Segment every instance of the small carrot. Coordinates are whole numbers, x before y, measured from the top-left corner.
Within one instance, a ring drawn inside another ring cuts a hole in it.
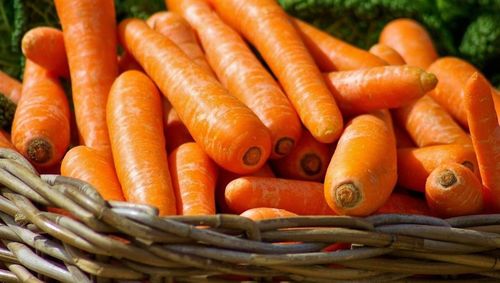
[[[52,73],[27,59],[25,67],[22,95],[16,110],[12,126],[12,142],[18,151],[39,168],[47,168],[61,161],[69,145],[70,139],[70,114],[69,105],[63,89],[57,77]]]
[[[261,207],[259,208],[255,208],[247,210],[240,214],[240,216],[246,217],[256,221],[268,219],[284,218],[289,217],[297,216],[297,214],[287,211],[288,210],[273,208]]]
[[[323,195],[323,184],[316,182],[293,180],[263,177],[242,177],[232,181],[227,185],[225,193],[226,201],[230,209],[236,213],[241,213],[249,209],[261,207],[277,208],[286,210],[299,215],[333,215],[334,213],[327,204]]]
[[[325,143],[332,143],[338,139],[343,129],[343,118],[334,99],[329,91],[319,70],[285,11],[275,0],[217,0],[211,1],[217,12],[225,22],[244,36],[257,49],[278,79],[286,94],[293,105],[304,125],[318,141]]]
[[[447,145],[437,145],[418,148],[400,148],[397,153],[398,163],[398,184],[402,187],[422,192],[424,191],[426,179],[433,170],[441,164],[453,162],[462,164],[467,167],[479,178],[479,171],[474,150],[471,145],[455,144],[449,144]]]
[[[167,38],[149,28],[142,20],[130,19],[121,23],[119,27],[119,34],[121,41],[129,52],[133,55],[166,96],[194,139],[215,162],[226,169],[234,172],[243,174],[255,171],[263,165],[270,154],[271,148],[271,140],[269,132],[255,114],[233,96],[228,93],[212,75],[191,60],[173,43]]]
[[[172,177],[172,181],[175,191],[177,203],[177,213],[180,215],[206,215],[215,214],[215,188],[217,176],[217,167],[201,148],[194,142],[185,143],[176,148],[169,156],[169,166]]]
[[[160,215],[176,215],[176,201],[168,166],[168,161],[165,146],[165,140],[162,134],[163,130],[162,117],[161,97],[153,82],[145,75],[138,71],[127,71],[119,76],[113,84],[109,96],[107,107],[107,120],[112,148],[114,162],[118,178],[122,187],[126,200],[135,203],[142,203],[155,206],[159,209]]]
[[[293,17],[292,21],[309,51],[315,60],[317,65],[323,72],[342,71],[353,70],[381,66],[387,65],[387,63],[382,59],[369,53],[365,50],[359,48],[337,38],[307,23]]]
[[[394,131],[396,139],[396,142],[397,148],[402,148],[415,147],[415,144],[411,138],[406,131],[397,125],[394,125]]]
[[[326,81],[329,88],[344,115],[351,115],[363,113],[386,108],[397,108],[408,104],[418,98],[423,96],[427,92],[434,88],[437,82],[436,77],[432,74],[428,73],[417,67],[405,66],[384,66],[351,71],[332,72],[326,75]]]
[[[16,104],[18,103],[21,96],[22,90],[22,83],[17,80],[13,78],[7,74],[1,71],[0,72],[0,94],[2,94],[8,98],[13,102]]]
[[[132,70],[143,71],[142,67],[139,64],[133,57],[132,55],[125,51],[122,55],[118,57],[118,64],[119,72],[122,73],[126,71]]]
[[[15,150],[15,148],[13,144],[11,143],[10,134],[5,131],[1,129],[0,130],[0,147],[3,148],[7,148]]]
[[[179,146],[185,143],[194,141],[185,125],[181,121],[177,113],[165,97],[162,98],[163,106],[163,116],[164,132],[167,148],[167,152],[170,153]]]
[[[411,214],[432,216],[433,214],[427,204],[425,200],[406,194],[393,192],[388,199],[381,208],[377,210],[374,214]]]
[[[482,185],[476,176],[466,167],[457,163],[445,163],[434,169],[427,179],[425,187],[425,193],[427,202],[432,211],[443,217],[451,217],[475,214],[479,214],[483,209],[483,204]]]
[[[67,78],[69,77],[69,69],[63,35],[62,31],[58,29],[50,27],[36,27],[24,34],[21,45],[23,54],[30,60],[44,68],[53,72],[60,76]]]
[[[379,42],[392,48],[401,55],[404,60],[408,65],[415,66],[426,69],[438,58],[438,54],[435,48],[431,38],[426,29],[419,23],[414,20],[405,18],[401,18],[389,22],[383,29],[380,35]]]
[[[474,149],[476,153],[482,182],[491,196],[494,209],[500,213],[500,126],[495,110],[490,86],[486,79],[480,74],[476,72],[467,81],[464,90],[464,103],[473,145]]]
[[[61,175],[76,178],[84,181],[94,186],[105,200],[125,201],[122,190],[112,162],[98,151],[94,149],[84,146],[77,146],[68,151],[64,157],[61,164]]]
[[[384,44],[379,43],[374,45],[369,49],[370,54],[371,53],[377,56],[386,62],[391,65],[405,65],[406,63],[399,53],[395,50],[392,48]]]
[[[366,216],[376,211],[386,202],[395,186],[397,178],[396,166],[397,162],[396,155],[396,144],[392,128],[386,119],[391,117],[386,113],[379,113],[375,114],[366,114],[355,117],[348,123],[338,143],[327,170],[324,187],[324,196],[329,206],[338,214],[357,216]]]
[[[393,114],[398,124],[408,132],[415,143],[420,147],[442,144],[451,144],[455,143],[470,144],[471,142],[469,135],[457,124],[444,108],[443,108],[430,97],[427,94],[418,100],[410,104],[394,110]]]

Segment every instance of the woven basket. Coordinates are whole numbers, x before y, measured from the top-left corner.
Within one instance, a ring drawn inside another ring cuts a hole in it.
[[[297,217],[256,222],[236,215],[157,217],[157,210],[151,207],[120,202],[104,201],[94,188],[84,182],[56,175],[39,175],[24,158],[12,150],[0,149],[0,220],[0,240],[1,282],[218,282],[243,281],[362,282],[426,282],[444,280],[500,282],[500,215],[477,215],[444,220],[430,217],[403,215],[378,215],[364,218],[346,217]],[[352,243],[352,249],[332,252],[323,251],[333,243]],[[53,213],[51,208],[61,208],[68,212]]]

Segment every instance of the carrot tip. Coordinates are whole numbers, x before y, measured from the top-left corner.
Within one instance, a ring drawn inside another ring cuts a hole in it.
[[[294,145],[294,140],[290,138],[285,137],[280,139],[279,139],[276,144],[274,150],[277,155],[287,155],[292,149]]]
[[[317,174],[321,171],[322,163],[320,158],[315,154],[309,153],[311,154],[307,154],[301,159],[300,163],[301,167],[306,174],[310,176],[316,175]]]
[[[420,80],[422,88],[425,91],[423,92],[427,92],[435,88],[438,82],[438,81],[437,77],[433,74],[431,73],[423,72],[420,77]]]
[[[438,180],[439,184],[445,188],[448,188],[454,185],[457,181],[456,175],[450,170],[446,169],[439,174]]]
[[[243,161],[245,165],[250,166],[252,166],[258,164],[261,158],[261,149],[257,147],[250,147],[246,152],[243,157]]]
[[[30,140],[27,145],[27,154],[28,159],[34,162],[39,163],[44,163],[48,161],[52,158],[52,150],[53,152],[52,146],[49,142],[44,139],[39,138],[35,138],[35,139]]]
[[[347,184],[342,184],[336,188],[335,193],[335,198],[338,205],[343,208],[351,208],[356,206],[361,200],[361,195],[360,191],[354,184],[350,183],[345,183]]]

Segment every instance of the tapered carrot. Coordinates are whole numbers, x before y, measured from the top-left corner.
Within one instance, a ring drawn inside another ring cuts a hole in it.
[[[396,124],[393,129],[395,134],[397,148],[402,148],[415,147],[415,144],[411,138],[406,131],[406,130],[403,129]]]
[[[94,149],[84,146],[77,146],[68,151],[64,157],[61,164],[61,175],[76,178],[84,181],[94,186],[105,200],[125,201],[122,190],[115,171],[113,163],[98,151]]]
[[[392,127],[385,119],[380,117],[382,113],[368,114],[357,116],[348,123],[338,143],[327,170],[324,187],[324,195],[328,204],[336,213],[344,215],[366,216],[376,211],[386,202],[395,186],[397,177],[396,166],[396,146]]]
[[[384,44],[378,43],[374,45],[369,49],[370,53],[375,55],[386,62],[391,65],[403,65],[407,63],[404,60],[398,52],[392,48]]]
[[[482,182],[491,196],[494,209],[500,213],[500,126],[497,115],[494,108],[490,85],[484,77],[478,73],[474,73],[467,81],[464,90],[464,103],[467,115],[473,146],[476,153]]]
[[[292,20],[304,43],[315,60],[319,68],[324,72],[352,70],[388,65],[385,61],[369,53],[365,50],[361,49],[339,39],[309,24],[298,19],[294,18]]]
[[[270,131],[272,140],[272,149],[271,158],[280,158],[287,155],[300,138],[302,127],[296,112],[278,84],[262,65],[241,37],[230,27],[223,22],[204,0],[175,0],[170,2],[170,8],[184,16],[197,32],[209,62],[222,84],[235,96],[253,111]],[[288,126],[283,127],[284,123]]]
[[[182,144],[194,141],[190,134],[188,130],[182,122],[179,117],[177,113],[165,97],[162,98],[163,108],[163,115],[164,133],[166,141],[167,150],[168,154]]]
[[[215,164],[201,148],[200,146],[193,142],[189,142],[181,145],[172,152],[169,156],[169,166],[172,177],[172,181],[175,191],[177,203],[177,213],[180,215],[206,215],[215,214],[215,188],[217,176],[217,168]]]
[[[15,150],[15,148],[13,144],[11,142],[10,135],[6,132],[5,131],[0,129],[0,147],[3,148],[7,148]]]
[[[136,19],[129,19],[120,24],[119,35],[126,48],[130,51],[168,99],[195,140],[214,161],[226,169],[238,173],[247,173],[258,170],[265,162],[271,152],[271,140],[269,132],[255,114],[233,96],[227,92],[214,77],[187,57],[180,49],[167,38],[149,28],[144,22]]]
[[[255,46],[277,78],[305,126],[318,141],[326,143],[332,143],[338,139],[343,129],[343,120],[335,101],[325,84],[324,80],[316,64],[304,45],[297,31],[290,21],[288,16],[275,0],[249,0],[245,1],[233,0],[215,0],[211,2],[223,20],[240,33]]]
[[[383,29],[380,35],[379,42],[392,48],[401,55],[404,60],[408,65],[415,66],[426,69],[438,58],[438,55],[431,38],[426,29],[419,23],[414,20],[405,18],[401,18],[389,22]]]
[[[50,27],[37,27],[28,31],[23,37],[21,45],[23,54],[30,60],[46,69],[66,78],[69,78],[69,69],[63,35],[62,31],[58,29]]]
[[[110,88],[118,73],[116,49],[116,25],[114,1],[110,0],[86,0],[76,1],[56,0],[55,5],[62,27],[72,83],[72,94],[75,110],[77,125],[84,145],[91,147],[103,152],[107,156],[111,158],[111,153],[109,136],[106,124],[106,103]]]
[[[165,140],[163,136],[161,97],[153,82],[145,75],[138,71],[127,71],[119,76],[113,84],[109,96],[107,107],[107,119],[111,142],[114,162],[118,178],[122,187],[126,200],[135,203],[141,203],[155,206],[159,209],[160,215],[171,215],[176,214],[176,204],[174,190],[171,182],[165,145]]]
[[[22,83],[17,80],[13,78],[7,74],[1,71],[0,72],[0,94],[4,95],[16,104],[18,103],[21,96],[22,90]]]
[[[450,114],[430,97],[427,94],[418,100],[410,104],[397,109],[393,112],[395,119],[401,127],[405,128],[415,143],[420,147],[442,144],[451,144],[455,143],[470,144],[471,142],[469,135],[454,121]]]
[[[122,73],[126,71],[132,70],[143,71],[142,67],[137,62],[133,57],[132,55],[127,52],[123,52],[123,54],[122,55],[118,57],[118,64],[119,72]]]
[[[457,163],[445,163],[433,170],[426,181],[425,192],[427,202],[432,211],[443,217],[452,217],[465,215],[478,214],[483,210],[483,204],[482,185],[478,178],[466,167]]]
[[[290,212],[302,215],[330,215],[334,214],[327,204],[323,195],[323,184],[318,182],[303,181],[274,178],[260,177],[242,177],[232,181],[227,185],[225,193],[226,201],[230,209],[236,213],[241,213],[251,208],[266,207],[284,209]]]
[[[246,217],[251,219],[255,221],[270,219],[289,217],[297,216],[297,214],[287,211],[288,210],[273,208],[261,207],[259,208],[255,208],[247,210],[240,214],[240,216]]]
[[[425,94],[425,93],[434,88],[437,82],[436,78],[433,74],[428,73],[417,67],[405,66],[384,66],[351,71],[332,72],[326,75],[326,81],[328,86],[344,115],[351,115],[363,113],[386,108],[396,108],[406,105]]]
[[[471,145],[453,144],[447,145],[437,145],[418,148],[400,148],[397,153],[398,161],[398,184],[403,187],[422,192],[424,191],[426,179],[433,170],[441,164],[453,162],[461,164],[467,167],[479,178],[479,171],[474,150]]]
[[[24,73],[22,95],[16,110],[12,126],[12,142],[19,152],[39,168],[46,168],[59,162],[63,157],[69,145],[70,137],[70,116],[69,105],[63,89],[60,83],[55,75],[27,59]]]
[[[430,210],[425,200],[406,194],[393,192],[388,199],[381,208],[377,210],[374,214],[408,214],[425,215],[432,216],[433,214]]]

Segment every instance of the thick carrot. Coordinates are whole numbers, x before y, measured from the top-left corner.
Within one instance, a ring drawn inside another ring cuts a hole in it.
[[[374,214],[408,214],[425,215],[432,216],[433,214],[430,210],[425,200],[406,194],[393,192],[388,199],[381,208],[377,210]]]
[[[393,129],[395,134],[397,148],[402,148],[415,147],[415,144],[411,138],[406,131],[406,130],[403,129],[396,124]]]
[[[23,54],[30,60],[44,68],[53,72],[63,77],[68,78],[69,76],[69,69],[63,35],[62,31],[58,29],[50,27],[36,27],[24,34],[21,45]]]
[[[118,178],[121,184],[126,200],[135,203],[142,203],[155,206],[159,209],[161,215],[169,215],[176,214],[176,201],[168,166],[168,161],[165,146],[165,140],[163,136],[161,97],[153,82],[145,75],[138,71],[127,71],[119,76],[113,84],[109,96],[107,107],[107,119],[111,142],[114,162]]]
[[[497,115],[495,111],[490,85],[484,77],[478,73],[474,73],[467,81],[464,90],[464,102],[474,149],[476,153],[482,182],[491,196],[494,209],[500,213],[500,126]]]
[[[327,170],[324,187],[324,195],[329,206],[339,214],[345,215],[366,216],[376,211],[386,202],[395,186],[397,178],[396,166],[397,162],[396,155],[396,144],[392,128],[384,116],[391,117],[382,113],[359,115],[349,122],[340,139]]]
[[[1,71],[0,72],[0,94],[4,95],[16,104],[18,103],[21,96],[22,90],[22,83],[17,80],[13,78],[7,74]]]
[[[240,214],[240,216],[246,217],[256,221],[268,219],[272,219],[290,217],[297,216],[297,214],[287,211],[288,210],[273,208],[261,207],[259,208],[255,208],[247,210]]]
[[[289,179],[306,180],[322,182],[324,178],[331,155],[329,145],[321,143],[314,139],[310,133],[305,129],[295,148],[286,157],[272,161],[272,164],[279,177]]]
[[[143,71],[142,67],[139,64],[133,57],[132,55],[127,52],[123,52],[123,54],[122,55],[118,57],[118,64],[119,72],[122,73],[126,71],[132,70]]]
[[[223,22],[204,0],[175,0],[170,2],[170,8],[184,16],[197,32],[209,62],[220,81],[230,92],[253,111],[270,131],[272,140],[272,152],[270,157],[274,159],[286,156],[297,142],[301,135],[302,127],[296,112],[278,84],[262,65],[241,37],[230,27]]]
[[[91,147],[103,152],[107,156],[111,158],[111,151],[108,130],[106,124],[106,104],[109,91],[118,73],[116,49],[116,29],[114,1],[110,0],[88,0],[74,1],[56,0],[55,5],[62,27],[64,38],[64,42],[68,59],[72,84],[72,94],[75,110],[77,125],[84,145]]]
[[[109,200],[124,201],[125,199],[113,165],[109,159],[96,150],[85,146],[77,146],[68,151],[64,157],[61,164],[61,175],[76,178],[84,181],[94,186],[105,200]]]
[[[15,150],[15,148],[13,144],[11,143],[10,134],[5,131],[1,129],[0,130],[0,147],[3,148],[7,148]]]
[[[406,63],[399,53],[397,51],[390,47],[384,44],[379,43],[374,45],[369,49],[370,53],[375,55],[386,62],[391,65],[405,65]]]
[[[70,139],[70,114],[69,105],[63,89],[55,74],[48,71],[27,59],[25,68],[22,95],[16,110],[12,126],[12,142],[17,149],[22,154],[35,165],[40,168],[46,168],[59,162],[63,157],[69,145]]]
[[[423,192],[425,188],[425,183],[427,178],[432,171],[441,164],[453,162],[462,164],[467,167],[479,178],[479,171],[474,150],[471,145],[453,144],[447,145],[437,145],[418,148],[400,148],[397,153],[398,163],[398,184],[403,187],[417,191]]]
[[[214,161],[226,169],[238,173],[247,173],[258,170],[265,162],[271,152],[271,140],[269,132],[255,114],[233,96],[227,92],[214,77],[187,57],[178,47],[167,38],[149,28],[144,22],[136,19],[126,20],[120,24],[119,33],[122,42],[156,83],[162,92],[168,99],[194,139]]]
[[[482,185],[478,178],[466,167],[457,163],[445,163],[433,170],[426,181],[425,192],[427,202],[432,211],[442,217],[452,217],[465,215],[478,214],[483,210],[483,204]]]
[[[181,145],[169,155],[169,166],[172,177],[172,181],[175,191],[177,203],[177,213],[180,215],[206,215],[215,214],[215,188],[217,176],[217,167],[200,146],[193,142],[189,142]]]
[[[351,71],[332,72],[326,75],[326,81],[328,86],[344,115],[351,115],[363,113],[386,108],[397,108],[408,104],[434,88],[437,82],[436,77],[432,74],[428,73],[417,67],[405,66],[383,66],[371,68]]]
[[[162,98],[163,106],[163,116],[164,132],[168,154],[182,144],[194,141],[190,134],[188,130],[182,122],[179,117],[177,113],[165,97]]]
[[[410,104],[397,109],[393,112],[395,119],[401,127],[406,129],[415,143],[420,147],[442,144],[451,144],[455,143],[470,144],[471,142],[469,135],[457,124],[444,108],[443,108],[430,97],[426,94],[425,96]]]
[[[497,89],[492,88],[492,95],[494,103],[496,114],[497,112],[497,116],[499,124],[500,124],[500,91],[496,90]]]
[[[305,126],[318,141],[326,143],[332,143],[338,139],[343,129],[343,120],[335,101],[325,84],[323,77],[288,16],[275,0],[213,0],[213,5],[223,20],[239,32],[255,46],[277,78]]]
[[[331,35],[309,24],[298,19],[294,18],[292,20],[304,43],[315,60],[319,68],[324,72],[340,71],[353,70],[388,65],[385,61],[367,52],[367,51],[354,46]]]
[[[379,42],[388,46],[397,51],[408,65],[415,66],[426,69],[438,58],[438,54],[435,48],[431,38],[426,29],[419,23],[414,20],[405,18],[401,18],[389,22],[383,29],[380,35]]]
[[[327,204],[323,195],[323,184],[316,182],[293,180],[263,177],[242,177],[232,181],[227,185],[225,193],[226,201],[230,209],[236,213],[241,213],[249,209],[261,207],[266,207],[284,209],[290,212],[300,215],[330,215],[334,214]]]

